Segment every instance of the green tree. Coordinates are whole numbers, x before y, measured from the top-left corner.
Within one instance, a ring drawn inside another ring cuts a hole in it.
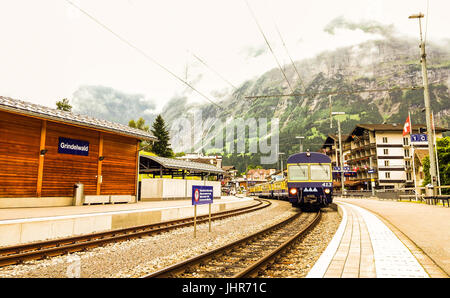
[[[145,125],[145,121],[141,116],[137,121],[131,120],[129,121],[128,126],[148,132],[150,131],[150,129],[148,125]],[[140,149],[145,150],[143,151],[151,152],[151,147],[149,143],[145,141],[142,141],[140,144]]]
[[[152,151],[159,156],[164,157],[173,157],[174,154],[170,146],[170,139],[169,132],[167,128],[164,120],[161,115],[158,115],[153,124],[151,131],[158,140],[154,144],[152,147]]]
[[[61,110],[71,112],[72,108],[73,107],[69,104],[69,100],[66,98],[65,98],[60,101],[57,101],[56,104],[58,110]]]
[[[441,185],[450,185],[450,137],[446,137],[437,140],[437,150],[438,154],[439,170]],[[423,184],[423,187],[431,182],[431,180],[429,172],[430,166],[429,158],[427,155],[423,160],[424,167],[425,177]],[[448,193],[448,189],[444,189],[442,193]]]
[[[149,132],[150,130],[149,126],[147,125],[145,125],[145,121],[141,116],[137,121],[131,120],[130,120],[128,125],[131,127]]]

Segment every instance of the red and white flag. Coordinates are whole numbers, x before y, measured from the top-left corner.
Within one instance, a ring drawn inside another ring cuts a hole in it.
[[[403,132],[403,136],[404,136],[411,133],[411,124],[410,117],[408,114],[408,119],[407,117],[406,121],[404,125]]]

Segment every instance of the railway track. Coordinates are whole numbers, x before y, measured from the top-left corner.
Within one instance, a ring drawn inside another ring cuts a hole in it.
[[[21,263],[25,261],[41,259],[89,249],[90,248],[101,246],[110,243],[128,240],[165,232],[175,229],[193,225],[195,221],[193,217],[180,219],[148,225],[122,229],[86,235],[46,241],[20,245],[0,248],[0,267]],[[219,220],[263,209],[269,207],[272,203],[266,200],[255,199],[258,203],[253,205],[226,211],[219,212],[211,214],[211,221]],[[209,215],[197,216],[197,224],[208,222]]]
[[[277,258],[321,220],[321,213],[304,213],[298,212],[284,221],[244,238],[219,248],[163,269],[146,276],[145,278],[167,277],[188,278],[198,277],[201,278],[218,278],[227,277],[236,278],[257,276],[259,271],[272,263],[277,261]]]

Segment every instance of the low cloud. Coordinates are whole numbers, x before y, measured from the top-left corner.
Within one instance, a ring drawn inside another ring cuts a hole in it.
[[[131,94],[116,90],[110,87],[96,85],[85,85],[79,87],[74,93],[71,102],[74,112],[87,115],[98,118],[127,125],[130,120],[142,117],[150,126],[156,116],[155,110],[156,106],[154,102],[149,100],[142,94]]]
[[[329,23],[325,26],[324,31],[334,36],[336,29],[360,30],[366,33],[377,34],[387,37],[391,36],[395,31],[393,25],[384,25],[374,21],[370,21],[354,22],[346,20],[344,17],[341,16],[334,19]]]
[[[263,44],[262,45],[256,46],[248,46],[241,50],[241,52],[245,57],[247,59],[252,58],[256,58],[266,53],[267,53],[268,49],[267,45]]]

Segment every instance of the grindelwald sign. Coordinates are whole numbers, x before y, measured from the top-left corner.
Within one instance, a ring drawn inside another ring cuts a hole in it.
[[[88,156],[89,152],[89,143],[88,141],[78,140],[61,137],[59,137],[58,148],[58,153],[77,155]]]

